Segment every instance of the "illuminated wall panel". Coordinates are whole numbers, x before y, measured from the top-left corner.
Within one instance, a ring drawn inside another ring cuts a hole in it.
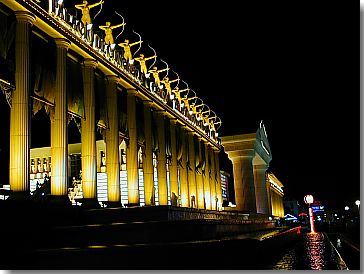
[[[97,173],[97,200],[100,202],[104,202],[108,201],[108,196],[107,179],[107,173]]]
[[[139,196],[140,206],[144,206],[145,204],[145,194],[144,189],[145,191],[144,184],[144,176],[143,169],[138,169],[138,178]]]
[[[126,204],[128,204],[128,194],[127,177],[127,171],[123,170],[121,171],[120,172],[120,181],[121,199],[121,203],[125,205]]]

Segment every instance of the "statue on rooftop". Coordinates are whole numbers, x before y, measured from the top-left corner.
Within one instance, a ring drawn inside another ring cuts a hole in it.
[[[81,20],[85,27],[93,22],[91,22],[90,12],[89,14],[90,9],[104,3],[104,1],[102,0],[100,2],[93,4],[89,5],[87,1],[84,0],[82,4],[79,4],[75,5],[75,8],[80,9],[82,12],[82,16]]]
[[[105,43],[109,45],[114,44],[114,40],[112,32],[112,30],[126,25],[126,23],[119,24],[112,27],[110,22],[106,22],[106,25],[104,26],[99,26],[100,29],[104,30],[105,34],[105,38],[104,39]]]
[[[168,77],[164,77],[164,78],[161,82],[163,83],[168,94],[169,95],[173,94],[172,93],[172,90],[170,84],[172,83],[180,80],[181,79],[177,78],[173,80],[169,80],[169,78]]]
[[[152,73],[155,82],[159,89],[159,87],[161,82],[159,77],[159,73],[166,71],[170,70],[169,69],[168,67],[164,69],[158,70],[156,66],[153,67],[153,68],[149,70],[149,73]]]
[[[145,58],[144,55],[145,54],[140,54],[140,56],[134,59],[139,62],[141,71],[144,74],[148,73],[147,72],[146,61],[150,60],[151,59],[156,58],[156,55],[149,57]]]
[[[140,41],[142,40],[133,43],[129,43],[129,40],[126,39],[123,43],[119,43],[118,45],[124,48],[124,59],[125,57],[126,61],[128,61],[132,59],[131,48],[133,46],[139,44],[140,44],[144,41]]]

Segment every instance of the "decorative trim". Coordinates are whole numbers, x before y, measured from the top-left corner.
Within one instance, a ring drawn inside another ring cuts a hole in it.
[[[0,87],[2,91],[6,98],[8,104],[10,108],[12,107],[12,103],[13,91],[15,90],[15,86],[6,81],[2,79],[0,79]]]

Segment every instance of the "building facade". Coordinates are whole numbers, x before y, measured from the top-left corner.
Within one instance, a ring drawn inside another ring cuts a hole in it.
[[[51,194],[54,200],[66,200],[75,180],[82,181],[82,205],[98,206],[98,180],[106,182],[106,198],[109,204],[133,206],[167,204],[204,209],[220,210],[222,203],[221,181],[218,154],[222,146],[217,132],[222,120],[187,86],[179,85],[180,79],[169,80],[167,76],[160,79],[157,67],[145,72],[145,65],[125,45],[110,43],[110,38],[97,33],[95,25],[90,24],[87,16],[77,17],[71,14],[61,1],[1,0],[0,5],[1,28],[2,40],[6,45],[2,47],[1,89],[10,106],[10,135],[9,180],[12,197],[21,197],[30,193],[32,180],[50,176]],[[49,148],[30,151],[31,117],[41,109],[45,110],[50,120],[51,144]],[[68,143],[68,129],[70,121],[77,124],[81,135],[80,152],[75,154],[73,145]],[[102,150],[98,150],[97,130],[103,137]],[[98,172],[107,176],[98,179]],[[177,82],[174,88],[169,85],[173,82]],[[82,171],[78,179],[78,168]]]
[[[222,136],[222,144],[226,153],[233,164],[233,170],[236,210],[252,213],[264,214],[276,217],[284,217],[283,200],[283,185],[271,172],[267,172],[272,156],[267,137],[267,134],[263,122],[261,122],[256,133],[227,136]]]

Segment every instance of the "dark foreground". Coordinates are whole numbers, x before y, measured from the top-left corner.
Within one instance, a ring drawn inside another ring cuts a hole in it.
[[[101,220],[99,216],[88,215],[88,222],[79,217],[86,216],[72,210],[60,210],[56,208],[41,207],[23,204],[16,207],[0,204],[3,220],[0,230],[2,237],[2,253],[0,263],[0,269],[49,269],[54,270],[85,269],[174,269],[179,270],[204,269],[347,269],[345,262],[341,259],[325,233],[319,233],[311,235],[300,228],[268,228],[259,230],[257,225],[251,224],[251,231],[241,232],[245,229],[236,229],[240,226],[246,226],[250,224],[234,224],[230,221],[225,223],[214,220],[153,221],[152,210],[141,220],[128,219],[126,215],[119,223],[112,219],[115,214]],[[99,219],[100,223],[94,222]]]

